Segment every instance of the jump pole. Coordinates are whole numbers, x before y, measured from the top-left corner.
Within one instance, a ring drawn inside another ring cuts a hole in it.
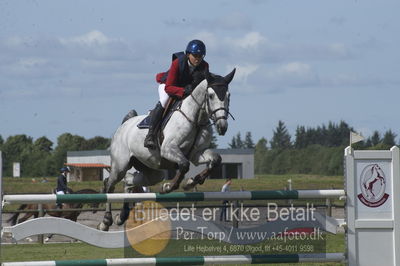
[[[283,199],[314,199],[337,198],[345,196],[344,190],[294,190],[290,191],[284,190],[271,190],[269,191],[249,191],[227,192],[192,192],[188,193],[180,192],[175,192],[167,194],[153,193],[142,193],[134,194],[120,193],[98,194],[75,194],[57,195],[53,194],[49,195],[5,195],[3,200],[5,204],[39,203],[97,203],[134,202],[149,200],[159,202],[209,201],[214,201],[227,199],[232,200],[260,200]]]
[[[112,265],[198,265],[221,264],[252,264],[275,263],[305,263],[310,262],[314,263],[331,262],[341,262],[345,260],[345,257],[343,253],[332,253],[322,254],[298,254],[276,255],[238,255],[216,256],[175,257],[153,258],[128,258],[110,259],[88,260],[77,260],[55,261],[18,262],[11,262],[1,264],[5,266],[56,266],[60,265],[64,266],[87,265],[85,266],[101,265],[105,266]]]

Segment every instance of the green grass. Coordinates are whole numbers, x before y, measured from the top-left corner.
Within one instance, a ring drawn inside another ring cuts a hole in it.
[[[329,176],[307,175],[259,175],[252,179],[234,179],[231,186],[231,190],[272,190],[283,189],[288,186],[288,179],[292,179],[292,189],[343,189],[343,176]],[[52,189],[56,186],[56,178],[48,178],[49,182],[47,183],[41,183],[42,178],[34,178],[35,182],[32,182],[32,178],[11,178],[3,178],[3,189],[5,194],[20,193],[51,193]],[[100,191],[103,185],[102,181],[87,181],[83,182],[69,182],[68,186],[74,190],[78,190],[86,188],[91,188]],[[197,187],[198,191],[219,191],[224,183],[224,180],[218,179],[209,179],[204,184]],[[151,187],[152,192],[159,192],[160,184]],[[116,188],[116,192],[122,192],[123,190],[122,183],[119,183]]]
[[[84,243],[70,243],[66,244],[31,244],[9,245],[3,245],[1,248],[1,257],[3,262],[24,261],[53,260],[80,260],[91,259],[122,258],[125,256],[125,252],[123,248],[109,249],[94,247]],[[337,235],[329,235],[327,242],[327,252],[344,252],[344,234],[339,234]],[[199,254],[193,253],[184,253],[181,247],[183,245],[177,246],[171,243],[172,247],[167,247],[168,253],[164,252],[160,255],[163,257],[186,256],[198,256],[219,255],[205,253]],[[336,266],[345,265],[341,263],[313,263],[312,265]],[[205,244],[198,239],[197,243]],[[307,264],[292,264],[295,265],[309,265]],[[144,257],[139,255],[136,257]]]

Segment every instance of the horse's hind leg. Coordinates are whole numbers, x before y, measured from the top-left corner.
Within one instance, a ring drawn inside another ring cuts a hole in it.
[[[119,226],[123,225],[127,219],[128,219],[131,208],[130,204],[129,202],[125,202],[119,214],[115,218],[115,223]],[[125,190],[125,193],[142,193],[144,192],[142,187],[140,186],[135,186],[137,187],[130,188]]]
[[[113,159],[111,167],[111,172],[109,178],[105,179],[104,184],[103,193],[110,193],[114,192],[116,184],[123,179],[127,171],[131,166],[129,158],[126,157],[118,160]],[[106,202],[106,211],[102,222],[98,225],[98,229],[104,231],[108,231],[109,227],[113,224],[113,220],[111,210],[111,204]]]
[[[130,189],[126,188],[125,193],[144,193],[143,186],[151,186],[156,184],[162,181],[163,177],[163,172],[158,170],[151,169],[146,167],[142,167],[142,172],[135,172],[132,176],[132,182],[130,185]],[[128,219],[131,207],[129,203],[124,203],[123,207],[120,212],[115,219],[117,225],[122,225]],[[127,177],[132,174],[127,173]]]

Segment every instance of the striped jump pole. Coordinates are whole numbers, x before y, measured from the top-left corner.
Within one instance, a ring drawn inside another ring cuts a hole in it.
[[[167,194],[153,193],[137,193],[133,194],[121,193],[97,194],[74,194],[58,195],[54,194],[44,195],[5,195],[2,201],[6,204],[12,204],[16,203],[20,204],[25,203],[97,203],[134,202],[149,200],[159,202],[174,202],[195,201],[232,200],[250,200],[295,199],[315,199],[338,198],[345,196],[345,190],[270,190],[268,191],[250,191],[228,192],[191,192],[187,193],[183,192],[175,192]]]
[[[282,263],[305,263],[310,262],[314,263],[331,262],[341,262],[345,261],[345,255],[342,253],[322,253],[320,254],[295,254],[273,255],[237,255],[215,256],[176,257],[152,258],[129,258],[109,259],[87,260],[75,260],[53,261],[20,262],[11,262],[1,264],[4,266],[66,266],[73,266],[80,265],[89,266],[128,265],[198,265],[221,264],[245,264]]]

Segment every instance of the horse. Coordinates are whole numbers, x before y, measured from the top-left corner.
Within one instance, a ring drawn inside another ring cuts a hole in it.
[[[385,182],[385,180],[383,176],[381,176],[380,172],[382,171],[378,164],[374,164],[371,168],[371,177],[363,182],[363,185],[368,196],[368,197],[372,198],[371,197],[375,198],[376,195],[375,194],[373,190],[374,190],[374,186],[376,182],[380,181],[380,183],[382,186]]]
[[[12,225],[12,226],[23,222],[27,220],[31,217],[37,218],[39,215],[38,204],[23,204],[19,206],[18,211],[29,210],[33,211],[25,214],[22,218],[18,219],[20,212],[14,214],[6,221]],[[46,210],[52,210],[57,209],[57,204],[42,204],[43,211],[50,216],[68,219],[76,222],[78,217],[81,212],[80,210],[76,210],[70,211],[67,210],[49,211]],[[63,209],[82,209],[84,203],[63,203]],[[71,189],[69,194],[93,194],[100,193],[92,189],[84,189],[73,192]],[[93,208],[97,208],[99,205],[99,203],[93,203],[89,205]],[[94,210],[93,213],[97,213]]]
[[[133,167],[137,170],[133,175],[133,181],[136,192],[140,192],[141,187],[154,185],[162,181],[164,176],[163,169],[177,169],[175,177],[169,182],[163,184],[160,193],[168,193],[177,189],[189,170],[190,162],[196,165],[207,164],[207,168],[194,177],[188,179],[184,187],[185,191],[193,188],[198,184],[202,184],[214,168],[218,167],[221,163],[221,156],[210,149],[212,134],[212,125],[214,125],[219,135],[224,135],[228,127],[228,115],[232,116],[229,111],[230,92],[228,86],[234,76],[236,69],[234,69],[224,77],[207,72],[189,96],[183,99],[180,107],[174,110],[168,122],[161,131],[164,138],[160,146],[155,151],[144,147],[144,139],[149,129],[141,129],[137,126],[146,116],[134,116],[127,120],[117,129],[112,138],[110,147],[111,163],[111,169],[110,176],[104,180],[103,193],[114,193],[115,185],[124,178],[128,170]],[[108,203],[103,221],[98,225],[98,229],[106,231],[113,222],[110,203]],[[128,217],[127,208],[123,208],[117,221],[117,225],[122,225]]]
[[[42,204],[42,208],[45,213],[51,216],[56,217],[68,219],[72,221],[76,222],[79,215],[80,215],[81,211],[77,210],[82,208],[84,204],[82,203],[65,203],[62,208],[69,209],[74,209],[76,210],[70,211],[66,210],[64,211],[58,210],[60,211],[46,211],[51,210],[57,209],[57,204]],[[19,223],[21,223],[27,220],[31,217],[38,218],[39,215],[38,204],[21,204],[18,209],[20,211],[25,210],[29,210],[33,211],[25,214],[22,218],[18,219],[20,212],[14,214],[6,221],[13,226]],[[84,189],[74,192],[70,189],[68,189],[69,194],[95,194],[100,193],[92,189]],[[92,208],[97,208],[99,205],[99,203],[91,203],[90,206]],[[53,236],[55,234],[50,234],[45,240],[45,242],[49,241]],[[93,213],[96,213],[97,211],[93,209]]]

